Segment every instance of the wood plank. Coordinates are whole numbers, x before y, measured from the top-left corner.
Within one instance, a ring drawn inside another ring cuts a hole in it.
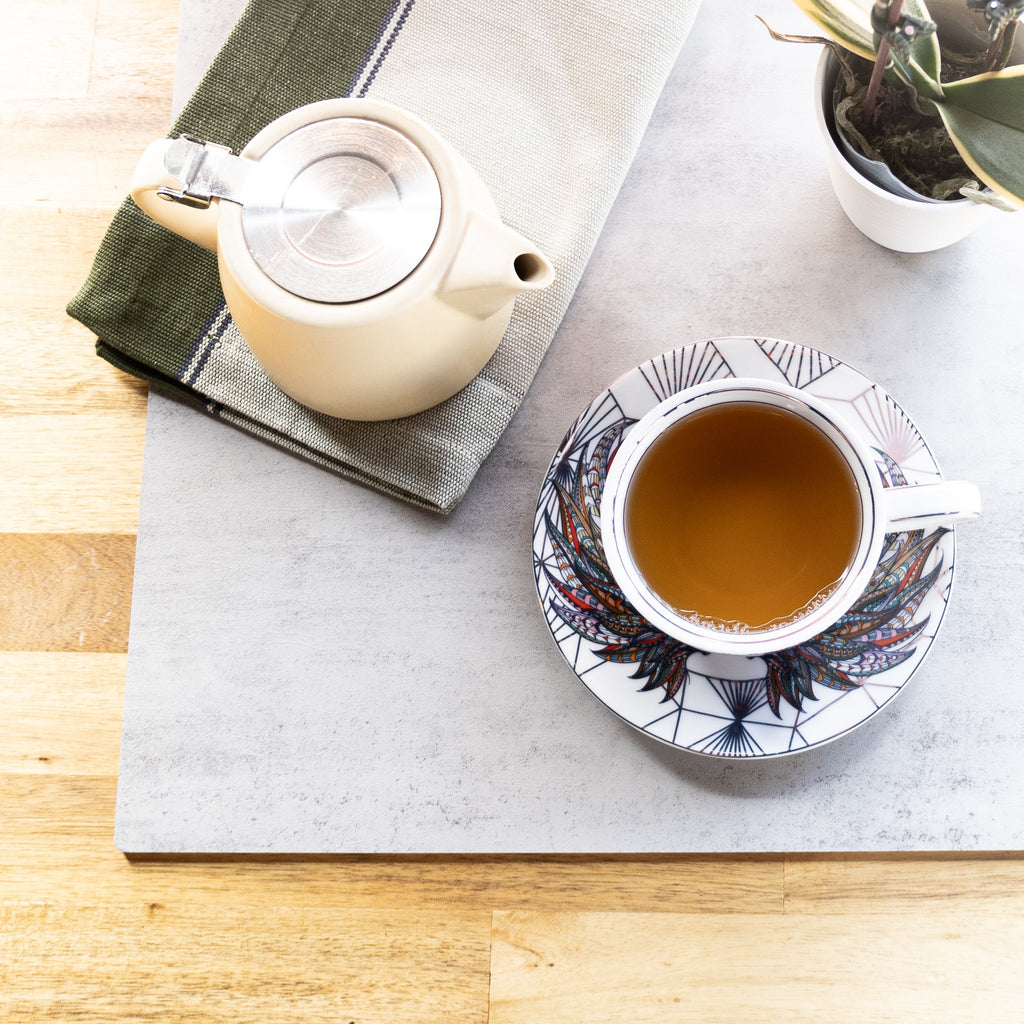
[[[891,904],[912,908],[921,903],[947,899],[960,905],[973,901],[979,913],[994,913],[1004,905],[1024,909],[1024,853],[945,854],[937,857],[914,854],[860,855],[788,855],[785,861],[786,911],[795,913],[834,914],[863,913]]]
[[[99,0],[92,45],[92,63],[89,96],[98,100],[102,98],[118,103],[120,113],[132,113],[120,106],[125,97],[169,111],[174,79],[180,4],[145,0]]]
[[[6,482],[0,493],[0,533],[49,532],[80,532],[126,534],[137,532],[145,426],[145,417],[132,410],[74,414],[48,413],[0,415],[0,479]]]
[[[29,3],[4,5],[4,31],[0,35],[0,99],[21,98],[45,99],[85,96],[88,90],[92,63],[92,49],[83,46],[81,41],[92,36],[96,18],[98,0],[48,0],[47,4]]]
[[[10,773],[113,776],[117,773],[125,675],[127,660],[124,654],[20,653],[0,652],[0,705],[4,710],[0,720],[0,776]]]
[[[118,410],[144,416],[147,386],[96,356],[94,334],[65,314],[65,306],[87,277],[96,250],[110,220],[110,211],[99,209],[65,210],[55,206],[5,205],[0,206],[0,237],[24,240],[25,244],[0,247],[0,277],[5,283],[6,301],[0,309],[0,363],[4,368],[7,384],[0,396],[0,413],[45,413]]]
[[[725,915],[496,912],[493,939],[490,1024],[601,1024],[729,1021],[785,1021],[789,1024],[872,1024],[948,1021],[988,1023],[1019,1018],[1024,982],[1019,966],[1024,940],[1024,904],[994,920],[953,898],[898,912],[841,915]]]
[[[271,899],[280,903],[330,906],[427,908],[441,904],[471,908],[613,909],[625,906],[646,910],[712,913],[735,908],[782,914],[782,859],[777,857],[473,856],[373,856],[153,858],[129,861],[114,849],[112,841],[116,778],[63,775],[59,760],[44,774],[31,765],[0,777],[0,819],[5,821],[4,843],[0,846],[0,903],[24,901],[75,902],[84,891],[92,903],[187,900],[195,905],[227,905]]]
[[[31,239],[27,252],[13,246],[2,249],[0,273],[11,285],[12,299],[0,313],[0,358],[11,382],[0,398],[0,477],[6,484],[0,492],[0,532],[106,531],[127,534],[137,529],[147,387],[96,357],[92,334],[64,314],[64,305],[84,278],[110,214],[94,211],[77,218],[57,210],[6,206],[0,209],[0,229],[6,237]]]
[[[42,1022],[141,1020],[214,1024],[231,1021],[354,1022],[485,1024],[487,1017],[490,915],[481,911],[460,913],[452,910],[378,911],[318,906],[311,900],[287,907],[268,897],[253,904],[204,908],[185,901],[153,901],[96,907],[71,904],[54,907],[27,904],[0,908],[0,1020]]]
[[[133,534],[0,534],[0,591],[8,596],[0,606],[0,651],[102,652],[110,653],[127,651],[135,545]]]
[[[139,3],[135,0],[98,0],[94,21],[80,15],[62,25],[59,19],[61,3],[49,0],[44,4],[9,5],[21,12],[18,46],[12,46],[4,80],[9,84],[35,81],[41,56],[52,48],[54,35],[63,36],[60,45],[76,54],[66,79],[54,79],[54,95],[39,98],[32,87],[13,89],[0,108],[0,178],[4,183],[4,201],[97,205],[113,210],[125,198],[131,173],[145,144],[168,131],[176,47],[178,3]],[[84,94],[82,61],[89,63]]]

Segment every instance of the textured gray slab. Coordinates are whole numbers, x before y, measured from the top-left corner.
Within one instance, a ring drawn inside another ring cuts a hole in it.
[[[704,851],[1000,849],[1024,847],[1022,710],[1017,670],[1024,630],[1021,455],[1024,329],[1019,300],[1024,220],[1000,217],[954,248],[921,257],[891,254],[862,238],[839,211],[827,182],[809,101],[817,48],[774,44],[750,14],[726,25],[727,5],[706,3],[566,320],[520,412],[455,514],[442,520],[344,482],[154,394],[150,403],[116,821],[116,844],[128,852]],[[651,355],[691,341],[732,334],[770,335],[823,348],[878,380],[914,417],[948,475],[973,478],[984,492],[985,518],[960,530],[956,584],[939,640],[901,697],[862,728],[828,746],[778,761],[723,762],[669,749],[639,734],[604,711],[564,665],[537,606],[530,559],[532,518],[540,480],[572,417],[608,382]],[[757,7],[779,29],[804,32],[807,24],[788,0],[763,0]],[[198,71],[213,40],[184,20],[182,30]]]

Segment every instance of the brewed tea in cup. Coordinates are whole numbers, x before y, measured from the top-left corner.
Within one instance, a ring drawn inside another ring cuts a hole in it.
[[[730,378],[688,389],[661,403],[631,429],[612,462],[602,498],[601,517],[606,556],[617,583],[637,610],[666,633],[707,652],[755,655],[794,646],[825,630],[850,608],[869,583],[887,532],[937,527],[977,517],[981,504],[975,485],[959,481],[885,488],[872,451],[854,424],[845,422],[828,404],[800,390],[757,379]]]

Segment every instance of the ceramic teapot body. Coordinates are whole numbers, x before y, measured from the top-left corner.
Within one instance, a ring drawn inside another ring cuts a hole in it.
[[[222,147],[185,138],[155,142],[144,153],[132,183],[132,198],[153,219],[198,244],[217,251],[223,295],[239,331],[271,379],[290,396],[317,411],[351,419],[374,420],[406,416],[437,404],[469,383],[493,354],[510,320],[516,294],[548,286],[554,276],[549,262],[529,241],[503,224],[485,185],[466,161],[420,120],[395,107],[374,101],[339,99],[304,106],[267,125],[235,158]]]

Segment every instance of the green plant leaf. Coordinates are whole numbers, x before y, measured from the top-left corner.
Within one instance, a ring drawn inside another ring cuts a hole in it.
[[[873,61],[875,56],[875,49],[870,19],[872,0],[794,0],[795,4],[828,34],[845,48]]]
[[[941,74],[941,61],[940,46],[937,33],[923,37],[919,37],[911,44],[911,59],[927,76],[935,82],[939,81]],[[904,0],[903,11],[908,14],[930,21],[931,17],[924,3],[919,0]]]
[[[844,47],[873,62],[877,53],[871,21],[873,0],[794,0],[795,4],[837,42]],[[911,48],[911,58],[929,78],[937,80],[939,76],[940,60],[939,47],[935,35],[916,39]],[[927,8],[921,0],[904,0],[903,13],[931,21]]]
[[[947,129],[967,163],[992,190],[1024,206],[1024,66],[1018,66],[996,73],[976,76],[945,85],[945,101],[936,105]]]
[[[1018,65],[999,72],[979,75],[944,85],[944,93],[949,103],[989,119],[1024,132],[1024,65]]]
[[[899,79],[914,90],[918,95],[919,100],[938,102],[942,100],[944,93],[944,88],[938,80],[923,70],[915,61],[911,61],[910,66],[904,66],[894,63],[892,71]]]

